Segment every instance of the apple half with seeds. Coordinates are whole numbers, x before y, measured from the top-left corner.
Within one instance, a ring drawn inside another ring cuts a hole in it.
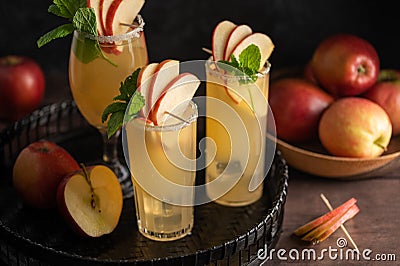
[[[99,237],[103,235],[111,233],[115,229],[118,224],[122,210],[123,204],[123,197],[119,181],[111,169],[103,165],[97,165],[86,167],[82,166],[82,169],[65,177],[58,186],[57,193],[57,205],[60,212],[69,226],[80,235],[87,237]]]

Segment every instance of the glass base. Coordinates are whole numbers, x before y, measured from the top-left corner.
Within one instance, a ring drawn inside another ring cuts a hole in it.
[[[117,177],[121,186],[122,191],[124,200],[125,199],[132,198],[134,194],[133,187],[132,183],[129,169],[119,161],[117,160],[112,162],[110,166],[113,170]]]
[[[180,239],[186,236],[191,234],[192,227],[190,224],[187,228],[183,228],[182,230],[174,232],[167,232],[169,233],[163,232],[155,232],[145,229],[147,228],[141,227],[139,224],[139,232],[144,236],[149,239],[157,241],[172,241]]]

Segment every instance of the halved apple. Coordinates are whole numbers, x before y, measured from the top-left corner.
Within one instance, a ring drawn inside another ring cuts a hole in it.
[[[95,165],[97,166],[88,167],[69,175],[62,180],[57,189],[57,205],[61,214],[65,219],[66,223],[70,225],[72,229],[82,236],[97,237],[111,233],[117,226],[122,211],[123,203],[123,198],[121,188],[118,179],[111,169],[103,165]]]
[[[252,34],[252,29],[247,25],[239,25],[234,28],[230,34],[226,43],[223,59],[227,61],[229,61],[231,55],[234,49],[243,39],[251,34]]]
[[[145,100],[145,104],[143,108],[142,108],[140,112],[141,116],[146,117],[147,117],[150,111],[151,107],[151,97],[150,92],[151,80],[158,67],[159,63],[151,63],[147,65],[143,67],[142,67],[138,75],[137,82],[137,91],[141,93]]]
[[[200,84],[200,80],[194,75],[190,73],[182,73],[174,78],[165,88],[160,97],[155,104],[149,115],[150,119],[154,122],[155,125],[162,125],[162,124],[168,116],[168,111],[180,117],[187,108],[189,104]]]
[[[127,32],[130,27],[123,24],[132,24],[134,20],[138,14],[144,4],[144,0],[114,0],[109,7],[106,18],[105,23],[106,30],[109,35],[118,35],[123,34]]]
[[[212,36],[212,52],[213,60],[216,61],[223,60],[224,58],[225,49],[229,36],[236,26],[237,25],[232,22],[227,20],[225,20],[221,22],[217,24],[217,25],[214,29]]]
[[[148,108],[152,109],[154,105],[157,101],[161,95],[167,85],[175,78],[179,75],[179,61],[170,59],[168,59],[159,63],[157,68],[155,70],[150,86],[149,92],[149,96],[150,103],[148,106]]]
[[[274,45],[270,37],[265,34],[261,33],[254,33],[246,37],[241,41],[239,43],[233,50],[232,53],[236,58],[239,58],[240,53],[250,45],[253,44],[259,47],[261,54],[261,60],[260,65],[258,70],[261,70],[270,56],[274,48]]]

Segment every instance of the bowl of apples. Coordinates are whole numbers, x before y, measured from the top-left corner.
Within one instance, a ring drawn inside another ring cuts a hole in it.
[[[275,140],[278,148],[290,166],[306,173],[322,177],[356,179],[374,177],[397,167],[400,150],[400,119],[396,116],[400,115],[400,74],[397,70],[381,69],[376,49],[366,40],[352,34],[335,34],[324,39],[318,44],[310,60],[305,67],[294,67],[275,72],[271,79],[269,101],[276,126],[277,137],[268,136]]]

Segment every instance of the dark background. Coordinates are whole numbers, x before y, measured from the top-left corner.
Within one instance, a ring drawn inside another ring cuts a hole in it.
[[[157,62],[169,58],[182,60],[205,59],[209,56],[200,49],[211,46],[211,33],[216,24],[223,19],[228,19],[238,24],[248,24],[256,31],[268,34],[274,42],[276,47],[270,60],[275,70],[285,66],[302,65],[308,60],[319,41],[333,33],[344,32],[355,34],[370,41],[376,49],[380,57],[382,67],[400,68],[398,61],[400,42],[400,17],[397,9],[393,7],[394,1],[382,0],[251,0],[244,1],[230,0],[170,0],[166,1],[156,0],[147,0],[141,12],[146,22],[145,29],[150,61]],[[30,56],[37,60],[48,74],[57,71],[66,74],[71,37],[55,41],[39,49],[35,44],[39,36],[61,24],[64,20],[48,13],[47,9],[51,2],[50,0],[19,0],[7,1],[1,0],[0,5],[0,56],[8,54],[20,54]]]

